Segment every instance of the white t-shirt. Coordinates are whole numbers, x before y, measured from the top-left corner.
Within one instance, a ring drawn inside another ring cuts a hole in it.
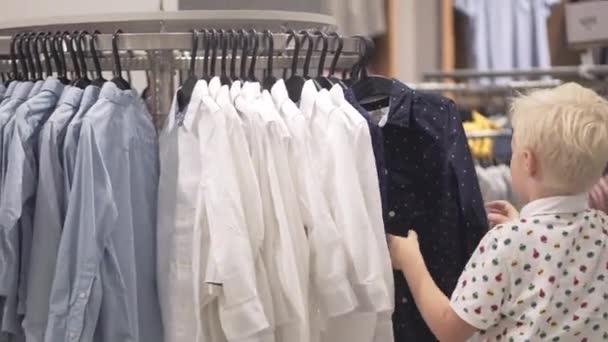
[[[486,234],[466,267],[452,296],[451,306],[461,318],[480,330],[471,340],[480,341],[608,341],[608,251],[606,247],[608,239],[608,216],[600,211],[588,209],[586,194],[574,196],[545,198],[531,202],[522,209],[520,220],[498,226]]]

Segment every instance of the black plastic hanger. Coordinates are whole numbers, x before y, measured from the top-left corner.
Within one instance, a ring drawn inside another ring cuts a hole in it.
[[[252,82],[258,82],[255,73],[256,64],[259,45],[259,37],[257,31],[253,29],[248,30],[249,35],[249,39],[252,43],[251,56],[251,61],[248,70],[247,81]]]
[[[209,57],[211,50],[211,41],[210,37],[211,33],[208,29],[204,29],[202,32],[202,45],[204,49],[203,65],[202,76],[201,74],[201,79],[208,81],[210,80],[209,73]]]
[[[70,82],[67,76],[65,57],[62,44],[60,41],[61,32],[56,32],[54,35],[53,33],[51,38],[50,36],[51,48],[51,53],[55,60],[57,69],[58,77],[57,77],[60,82],[65,85],[68,85]]]
[[[180,112],[184,110],[189,103],[191,99],[194,88],[198,80],[195,73],[196,59],[198,48],[199,31],[193,29],[192,35],[191,44],[190,62],[188,78],[186,80],[178,91],[177,94],[177,100],[178,108]]]
[[[96,30],[94,31],[92,36],[89,37],[89,50],[90,50],[94,65],[97,76],[92,82],[91,84],[95,86],[100,87],[107,81],[103,76],[101,67],[95,42],[96,42],[97,36],[100,32]]]
[[[239,39],[242,51],[241,53],[240,66],[240,70],[239,79],[242,83],[246,80],[247,76],[247,71],[246,67],[248,58],[249,46],[249,38],[246,31],[242,28],[239,32]]]
[[[298,60],[300,48],[300,41],[296,33],[292,30],[288,30],[289,35],[288,39],[286,43],[286,47],[288,46],[291,39],[293,39],[294,43],[294,50],[292,60],[291,70],[291,74],[289,78],[285,82],[286,87],[290,98],[293,102],[297,103],[300,99],[303,86],[306,80],[305,78],[297,74],[297,70]],[[284,79],[286,76],[286,69],[284,73]]]
[[[316,83],[320,88],[318,89],[330,89],[333,85],[329,78],[324,76],[323,74],[325,70],[325,63],[327,55],[328,49],[328,36],[324,33],[318,30],[313,34],[318,37],[315,45],[321,40],[322,42],[322,46],[320,55],[319,60],[317,75],[314,79]]]
[[[26,60],[30,74],[29,79],[33,81],[37,81],[38,80],[38,76],[35,64],[33,59],[32,44],[32,35],[30,34],[24,34],[24,41],[25,47],[24,49]]]
[[[239,45],[239,37],[237,31],[233,29],[229,31],[231,48],[230,72],[229,78],[230,76],[231,81],[235,81],[239,78],[236,74],[236,67],[237,53]]]
[[[40,54],[38,48],[38,33],[33,32],[29,34],[28,40],[29,54],[32,61],[33,72],[35,80],[43,80],[44,76],[43,72],[42,65],[40,58]]]
[[[119,29],[115,31],[112,37],[112,52],[114,64],[114,78],[110,81],[117,85],[118,89],[125,90],[131,89],[129,82],[122,77],[122,68],[120,63],[120,59],[117,42],[119,34],[123,31]]]
[[[210,62],[209,79],[206,81],[209,81],[214,77],[216,76],[216,69],[217,53],[219,42],[219,34],[217,30],[216,29],[212,29],[210,30],[211,48],[211,57]]]
[[[77,84],[82,77],[82,75],[80,67],[74,47],[74,36],[68,32],[64,32],[62,35],[62,38],[65,44],[71,59],[74,71],[74,78],[70,85],[74,86]]]
[[[44,32],[40,32],[36,35],[35,40],[37,49],[38,48],[38,44],[41,43],[40,48],[41,46],[41,51],[42,55],[44,58],[44,68],[46,75],[47,78],[52,76],[53,72],[51,63],[51,59],[48,52],[46,40],[46,35]]]
[[[334,52],[334,56],[330,65],[327,78],[332,84],[339,84],[342,88],[346,88],[346,86],[343,81],[343,80],[339,78],[334,76],[341,53],[343,49],[344,42],[342,37],[335,32],[333,32],[328,35],[334,37],[338,44]]]
[[[8,86],[13,81],[17,81],[21,80],[21,77],[18,71],[17,59],[15,51],[16,51],[16,42],[19,36],[19,34],[15,34],[11,39],[10,44],[10,48],[11,70],[11,74],[9,78],[10,79],[5,82],[5,86]]]
[[[26,57],[23,50],[23,43],[25,36],[25,34],[23,34],[18,36],[17,49],[18,56],[21,66],[23,80],[29,80],[29,69],[27,64]]]
[[[364,55],[360,62],[354,67],[354,72],[350,74],[356,77],[360,73],[360,77],[351,87],[356,98],[365,109],[372,110],[390,106],[390,97],[393,85],[393,80],[385,77],[377,75],[369,76],[366,68],[372,56],[374,45],[372,40],[366,37],[358,36],[365,44]]]
[[[222,85],[227,85],[229,86],[233,83],[228,75],[226,68],[227,62],[227,53],[229,42],[229,36],[226,30],[222,29],[220,32],[220,36],[222,53],[221,57],[220,74],[220,80]]]
[[[311,35],[308,31],[304,30],[300,31],[300,33],[308,43],[308,47],[306,53],[304,62],[303,67],[303,77],[307,79],[310,79],[309,73],[311,60],[314,47],[314,41]],[[301,46],[302,46],[303,42],[300,42]]]
[[[84,52],[83,43],[83,36],[89,34],[86,30],[78,32],[73,33],[77,36],[75,41],[76,45],[76,54],[77,54],[81,70],[81,77],[73,85],[79,88],[83,89],[90,85],[91,81],[88,76],[88,69],[86,63]]]
[[[268,51],[267,58],[266,76],[263,82],[263,89],[270,90],[272,86],[276,83],[277,79],[273,73],[273,68],[274,46],[274,39],[272,33],[268,30],[264,30],[263,33],[264,38],[265,38]]]

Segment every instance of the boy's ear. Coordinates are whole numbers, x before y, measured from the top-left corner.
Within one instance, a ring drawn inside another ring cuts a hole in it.
[[[535,154],[530,150],[525,150],[523,153],[524,164],[526,171],[527,175],[531,177],[535,177],[538,173],[538,160]]]

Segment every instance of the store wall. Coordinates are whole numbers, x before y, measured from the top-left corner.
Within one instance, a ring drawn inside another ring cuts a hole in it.
[[[394,61],[395,77],[406,82],[421,82],[423,73],[439,69],[441,39],[440,34],[441,30],[440,23],[440,0],[394,0],[394,6],[392,25],[393,34],[391,40],[395,47],[394,52]]]

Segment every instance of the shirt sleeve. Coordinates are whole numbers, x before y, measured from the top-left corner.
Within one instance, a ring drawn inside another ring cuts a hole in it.
[[[299,203],[304,223],[307,228],[311,255],[310,271],[313,282],[313,287],[319,298],[320,309],[324,317],[333,317],[353,311],[357,305],[354,293],[347,276],[347,269],[346,254],[342,240],[337,230],[334,220],[331,216],[328,205],[323,196],[320,187],[315,181],[316,177],[313,174],[311,153],[309,149],[311,142],[309,133],[305,126],[306,122],[303,114],[291,118],[294,130],[294,142],[291,157],[298,160],[292,163],[293,174],[296,175],[296,183]]]
[[[234,163],[231,157],[224,115],[213,101],[208,98],[204,100],[207,110],[199,122],[199,130],[201,137],[199,141],[203,166],[203,170],[199,200],[197,206],[197,224],[200,228],[195,228],[195,237],[200,235],[201,225],[208,227],[209,244],[208,259],[205,264],[199,261],[192,264],[207,268],[203,271],[194,272],[200,276],[194,279],[197,291],[201,291],[201,283],[208,285],[205,289],[212,287],[220,292],[214,292],[219,298],[219,319],[224,333],[228,341],[234,341],[258,334],[269,327],[257,289],[254,260],[238,189],[238,183]],[[200,252],[200,246],[194,245],[195,251]]]
[[[341,231],[349,258],[354,269],[353,287],[362,311],[373,312],[379,312],[391,309],[391,300],[384,278],[381,254],[367,208],[359,174],[357,170],[357,159],[352,150],[357,135],[350,130],[342,111],[336,110],[330,114],[327,136],[328,140],[327,146],[332,149],[328,162],[329,170],[327,179],[329,187],[326,192],[330,196],[331,210],[337,225]]]
[[[508,269],[504,261],[512,252],[511,248],[513,244],[510,238],[500,233],[503,226],[498,226],[487,233],[470,259],[464,271],[459,278],[458,284],[451,297],[451,306],[458,316],[469,324],[478,329],[485,330],[499,322],[501,311],[510,282]]]
[[[101,309],[102,293],[102,281],[100,277],[101,263],[109,236],[116,225],[118,214],[113,195],[109,174],[93,129],[87,124],[83,124],[76,160],[74,182],[58,251],[56,269],[50,296],[50,308],[49,319],[45,336],[45,341],[73,340],[78,341],[91,341],[95,326],[86,322],[96,321]],[[119,297],[119,293],[108,294]]]
[[[384,283],[389,301],[389,305],[379,314],[375,334],[375,342],[385,341],[389,341],[393,331],[392,320],[392,313],[394,310],[394,281],[391,261],[384,231],[384,224],[382,211],[380,191],[370,132],[366,122],[362,121],[357,134],[354,154],[358,156],[358,170],[365,200],[365,205],[369,215],[370,221],[370,226],[375,236],[374,242],[378,245],[379,268],[383,271]]]

